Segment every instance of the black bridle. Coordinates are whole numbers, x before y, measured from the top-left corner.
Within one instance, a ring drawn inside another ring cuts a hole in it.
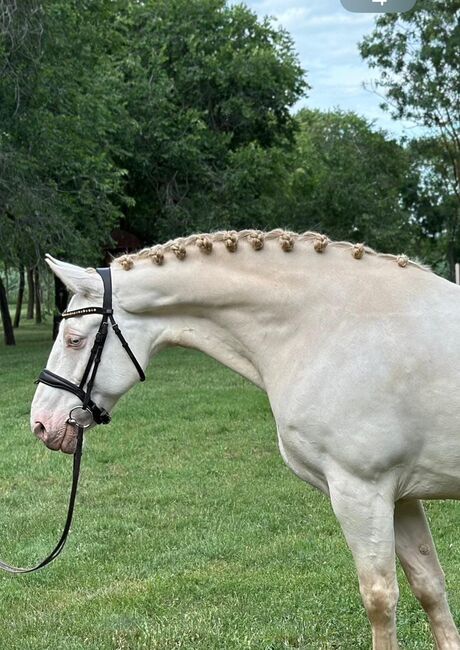
[[[71,525],[80,471],[84,431],[94,423],[99,424],[108,424],[111,418],[108,412],[102,407],[97,405],[91,398],[91,394],[104,347],[107,338],[109,323],[134,365],[142,382],[146,378],[143,370],[122,334],[119,327],[114,318],[112,304],[112,284],[110,268],[100,268],[96,271],[102,278],[104,290],[102,307],[89,307],[77,310],[65,311],[62,315],[63,319],[95,314],[103,315],[85,370],[79,385],[74,384],[65,378],[45,369],[40,373],[36,383],[43,383],[54,388],[65,390],[73,394],[82,402],[82,406],[73,407],[66,422],[77,428],[77,443],[73,461],[73,477],[68,510],[63,532],[59,541],[53,550],[43,561],[31,568],[19,568],[0,561],[0,569],[16,574],[29,573],[36,571],[44,567],[54,560],[62,551],[66,542]]]
[[[91,307],[70,311],[65,311],[62,315],[63,319],[95,314],[101,314],[102,318],[88,362],[79,385],[74,384],[68,380],[46,369],[42,371],[37,379],[37,383],[43,383],[49,386],[71,392],[81,400],[83,406],[74,408],[70,413],[68,422],[84,429],[88,428],[93,422],[97,424],[106,424],[110,422],[110,415],[105,409],[96,405],[91,399],[91,394],[103,350],[107,336],[109,323],[132,361],[140,377],[140,381],[145,381],[145,375],[143,370],[122,334],[118,325],[114,320],[112,304],[112,284],[110,268],[100,268],[96,270],[101,277],[104,285],[103,307]],[[80,417],[76,415],[77,411]]]

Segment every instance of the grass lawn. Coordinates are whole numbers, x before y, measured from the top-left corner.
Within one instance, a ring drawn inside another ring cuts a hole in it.
[[[282,463],[277,448],[275,429],[266,395],[236,375],[195,351],[175,350],[162,353],[150,366],[147,383],[138,386],[120,402],[111,425],[88,433],[80,489],[72,534],[63,555],[46,570],[29,576],[0,575],[0,650],[235,650],[332,649],[355,650],[370,648],[370,631],[360,601],[353,563],[326,498],[296,478]],[[0,342],[0,558],[25,566],[47,555],[59,537],[64,519],[71,476],[71,458],[48,450],[31,436],[27,419],[34,388],[33,381],[46,361],[50,344],[48,328],[26,324],[18,331],[18,347],[7,349]],[[459,506],[454,502],[428,504],[433,530],[446,574],[455,618],[460,624],[460,577]],[[402,576],[398,626],[402,648],[426,650],[433,647],[426,620]]]

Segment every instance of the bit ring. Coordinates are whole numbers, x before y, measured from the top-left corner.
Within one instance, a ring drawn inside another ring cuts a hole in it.
[[[75,425],[84,429],[88,429],[94,422],[94,417],[92,412],[89,408],[77,406],[71,409],[67,422],[70,424]],[[81,420],[74,416],[75,411],[85,414]]]

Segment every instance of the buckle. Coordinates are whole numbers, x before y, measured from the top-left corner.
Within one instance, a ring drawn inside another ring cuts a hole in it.
[[[94,421],[94,417],[92,412],[88,407],[78,406],[73,408],[70,412],[68,417],[67,422],[83,429],[88,429],[92,425]]]

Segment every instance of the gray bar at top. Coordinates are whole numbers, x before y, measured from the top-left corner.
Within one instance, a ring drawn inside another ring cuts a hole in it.
[[[417,0],[341,0],[342,4],[347,11],[365,13],[389,13],[404,12],[412,9],[415,5]]]

